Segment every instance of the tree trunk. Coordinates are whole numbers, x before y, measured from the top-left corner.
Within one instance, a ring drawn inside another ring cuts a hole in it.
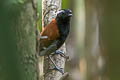
[[[4,47],[2,47],[2,52],[0,52],[0,53],[4,53],[0,55],[0,66],[2,69],[2,71],[0,71],[0,80],[38,80],[39,77],[38,76],[37,64],[38,58],[37,60],[36,45],[36,36],[35,32],[36,28],[36,16],[35,18],[36,12],[32,3],[34,2],[27,0],[23,1],[21,0],[17,1],[17,0],[15,1],[2,1],[1,4],[2,7],[0,7],[2,11],[2,17],[0,14],[2,21],[1,19],[2,23],[1,26],[2,26],[0,30],[2,38],[2,42],[1,42]]]
[[[87,65],[87,79],[90,80],[101,80],[101,79],[103,80],[104,66],[104,59],[102,54],[101,53],[100,49],[99,36],[99,27],[101,15],[100,13],[102,12],[101,9],[101,5],[99,0],[86,0],[86,5],[85,3],[86,7],[86,31],[85,46],[86,53]]]
[[[53,18],[55,18],[56,15],[55,14],[60,8],[61,10],[61,0],[43,0],[42,3],[42,25],[43,27],[50,23]],[[44,57],[44,79],[47,80],[60,80],[60,79],[62,76],[63,75],[59,72],[55,70],[50,70],[48,69],[54,68],[54,67],[50,60],[48,60],[48,57]],[[55,63],[61,68],[63,68],[64,71],[65,61],[65,59],[59,55],[55,55],[53,59],[54,59]],[[60,49],[66,52],[66,50],[65,45]]]

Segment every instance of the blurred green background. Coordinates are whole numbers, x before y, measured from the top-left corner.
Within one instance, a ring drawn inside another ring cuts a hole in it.
[[[68,61],[66,66],[66,70],[70,72],[72,76],[67,80],[71,79],[69,80],[120,80],[120,62],[119,64],[120,58],[120,36],[119,38],[120,30],[120,21],[119,23],[120,17],[120,9],[119,11],[120,6],[119,3],[120,1],[116,0],[112,1],[114,0],[63,0],[63,8],[68,8],[72,9],[73,13],[73,17],[71,23],[71,32],[69,37],[67,41],[66,40],[67,45],[67,49],[68,53],[70,56],[70,61]]]

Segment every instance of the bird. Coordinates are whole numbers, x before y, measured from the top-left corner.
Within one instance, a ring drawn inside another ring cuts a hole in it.
[[[58,50],[64,43],[66,40],[69,34],[70,30],[70,23],[72,15],[72,11],[69,9],[59,9],[61,10],[57,11],[55,19],[54,17],[51,22],[45,26],[41,33],[40,34],[40,38],[39,36],[38,41],[40,41],[40,45],[39,49],[40,51],[39,55],[42,56],[49,56],[49,57],[51,61],[55,67],[55,69],[62,73],[63,74],[64,74],[63,70],[56,65],[52,59],[50,55],[54,52],[54,54],[61,54],[65,56],[63,51]]]

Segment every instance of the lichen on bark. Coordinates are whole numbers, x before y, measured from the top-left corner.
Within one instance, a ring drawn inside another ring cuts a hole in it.
[[[20,14],[17,21],[16,20],[17,25],[16,23],[16,29],[15,27],[16,31],[17,43],[17,47],[19,58],[21,68],[21,72],[22,74],[20,75],[24,76],[24,79],[22,80],[38,80],[38,74],[37,70],[38,62],[36,50],[36,37],[35,33],[36,27],[36,18],[34,16],[36,13],[34,9],[33,10],[33,5],[31,1],[29,1],[23,4],[20,4],[23,6],[20,6],[20,11],[19,15]]]

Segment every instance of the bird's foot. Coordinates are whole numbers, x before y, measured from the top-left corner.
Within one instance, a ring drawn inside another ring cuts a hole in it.
[[[50,70],[56,70],[60,72],[60,74],[61,72],[63,76],[64,73],[63,68],[59,68],[55,63],[51,57],[50,55],[49,58],[50,60],[54,66],[54,68]]]
[[[63,57],[67,59],[69,59],[69,56],[64,54],[66,53],[65,52],[60,50],[56,50],[55,54],[59,55],[57,54],[59,54]]]

